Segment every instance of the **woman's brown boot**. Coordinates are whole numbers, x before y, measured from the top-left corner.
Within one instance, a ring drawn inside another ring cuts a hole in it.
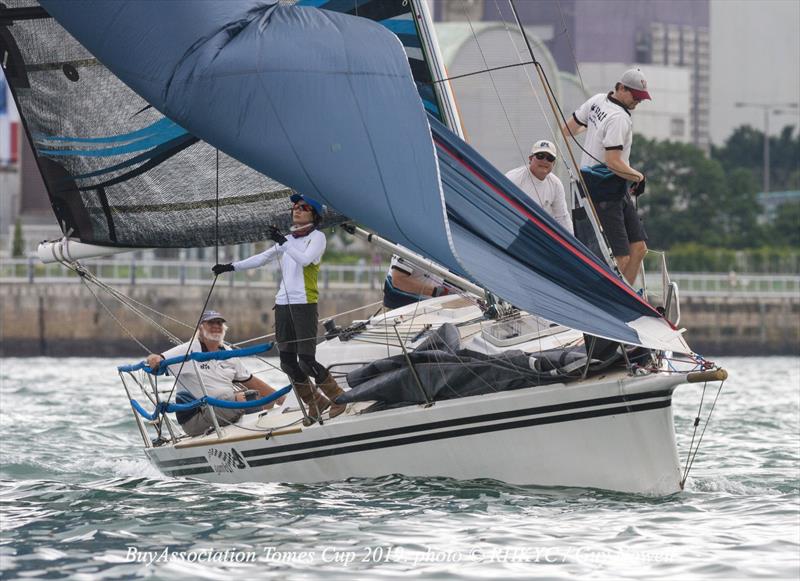
[[[323,394],[319,392],[311,381],[307,380],[302,382],[294,382],[293,385],[296,395],[306,404],[307,420],[304,420],[304,425],[310,425],[320,420],[321,414],[332,404]]]
[[[330,401],[331,405],[329,413],[329,417],[332,418],[337,416],[344,412],[346,408],[346,404],[338,404],[334,402],[339,395],[345,394],[344,390],[340,387],[329,372],[326,377],[318,386],[320,389]]]

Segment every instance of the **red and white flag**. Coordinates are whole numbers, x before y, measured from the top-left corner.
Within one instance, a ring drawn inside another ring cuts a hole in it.
[[[19,117],[16,109],[9,89],[7,86],[4,76],[0,73],[0,165],[16,164],[19,160],[20,134],[20,126]]]

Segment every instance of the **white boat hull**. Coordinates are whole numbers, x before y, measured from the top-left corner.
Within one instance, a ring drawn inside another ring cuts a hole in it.
[[[358,415],[344,415],[322,424],[303,428],[299,420],[289,428],[255,436],[245,425],[224,427],[221,439],[213,435],[182,440],[177,444],[145,449],[154,465],[167,476],[189,476],[215,482],[273,481],[306,483],[399,473],[410,476],[440,476],[461,479],[490,478],[516,484],[587,487],[662,496],[680,491],[680,470],[673,425],[671,398],[675,386],[684,381],[684,376],[659,374],[631,377],[621,371],[573,385],[559,384],[437,402],[430,407],[412,406]],[[251,416],[252,427],[287,426],[292,414],[270,414],[258,420]]]

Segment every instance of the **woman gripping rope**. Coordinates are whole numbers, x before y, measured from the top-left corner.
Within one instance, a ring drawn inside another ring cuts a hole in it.
[[[275,314],[276,339],[280,355],[281,369],[288,375],[299,398],[306,404],[310,422],[319,421],[323,412],[329,408],[329,417],[333,418],[345,410],[345,405],[335,403],[335,399],[344,392],[325,367],[315,360],[318,319],[318,276],[321,260],[326,248],[326,236],[318,229],[324,212],[322,205],[314,199],[295,193],[290,196],[292,207],[292,225],[288,235],[283,235],[276,226],[269,226],[270,237],[276,244],[263,252],[237,262],[226,264],[216,264],[212,269],[215,275],[233,271],[240,271],[260,267],[274,260],[279,260],[282,277],[276,297]]]

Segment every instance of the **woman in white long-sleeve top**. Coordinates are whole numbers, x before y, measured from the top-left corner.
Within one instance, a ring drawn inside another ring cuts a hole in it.
[[[274,227],[270,226],[270,237],[276,244],[264,252],[231,264],[217,264],[212,269],[216,275],[231,271],[239,271],[260,267],[273,260],[279,261],[282,278],[276,298],[275,317],[276,339],[280,353],[281,368],[289,377],[298,396],[307,405],[309,418],[313,421],[318,421],[323,411],[330,407],[329,417],[335,417],[344,411],[345,405],[331,403],[343,392],[326,368],[315,359],[318,318],[318,276],[321,260],[326,248],[326,236],[317,229],[321,222],[323,207],[319,202],[299,194],[293,194],[290,198],[292,202],[292,226],[287,237]],[[314,378],[316,386],[311,382],[310,377]],[[316,390],[318,386],[323,393]]]

